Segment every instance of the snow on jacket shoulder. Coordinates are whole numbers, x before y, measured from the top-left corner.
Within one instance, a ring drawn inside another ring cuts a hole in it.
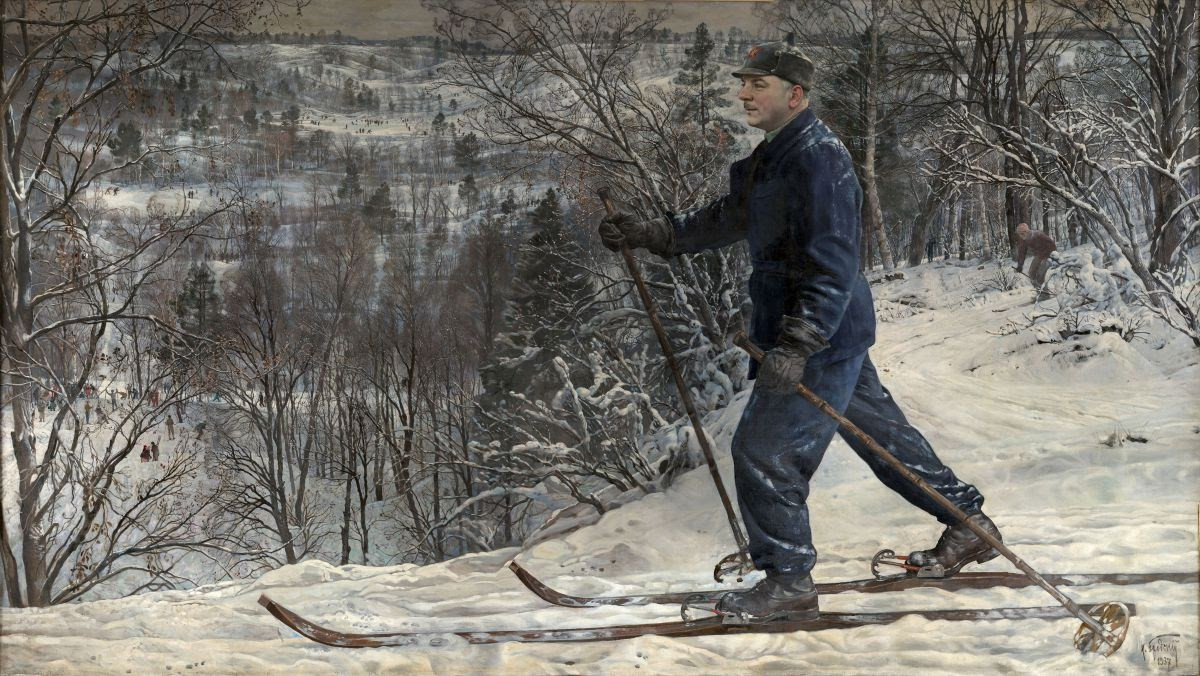
[[[783,315],[803,317],[814,324],[831,345],[820,356],[834,360],[863,352],[874,342],[875,320],[869,286],[859,270],[862,192],[849,153],[833,132],[808,109],[790,122],[769,144],[760,144],[749,157],[734,163],[730,170],[730,192],[705,206],[674,218],[677,253],[689,253],[723,246],[747,239],[753,266],[749,289],[754,308],[751,336],[766,350],[775,345]]]

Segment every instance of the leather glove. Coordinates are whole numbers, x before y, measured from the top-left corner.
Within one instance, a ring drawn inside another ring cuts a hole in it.
[[[620,251],[623,245],[628,245],[631,249],[640,247],[664,258],[672,257],[674,246],[674,227],[664,218],[657,218],[649,220],[642,220],[625,211],[619,211],[602,220],[597,230],[605,247],[614,252]]]
[[[830,345],[812,323],[804,319],[784,315],[779,340],[776,347],[767,352],[757,376],[758,385],[773,393],[790,393],[802,379],[807,362],[810,356]]]

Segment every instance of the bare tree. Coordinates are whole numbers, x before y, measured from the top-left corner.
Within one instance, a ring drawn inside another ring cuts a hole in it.
[[[834,120],[833,124],[853,135],[847,141],[854,153],[864,191],[863,224],[865,231],[877,246],[879,257],[885,270],[894,269],[894,256],[886,233],[883,210],[880,203],[877,169],[877,152],[883,128],[889,124],[888,117],[895,117],[903,111],[903,102],[894,99],[903,92],[902,82],[907,73],[893,67],[887,54],[892,38],[900,29],[892,0],[870,0],[863,2],[848,0],[818,0],[814,2],[784,2],[775,6],[774,19],[797,36],[820,65],[818,87],[844,86],[851,91],[838,91],[834,95],[854,100],[848,111],[854,120]]]
[[[1114,246],[1148,294],[1148,307],[1200,347],[1199,300],[1194,290],[1196,269],[1182,245],[1197,232],[1199,195],[1189,179],[1190,169],[1200,158],[1186,153],[1198,131],[1179,110],[1167,128],[1160,124],[1161,109],[1152,91],[1171,91],[1182,100],[1188,93],[1164,81],[1153,84],[1138,79],[1177,74],[1159,58],[1175,59],[1175,49],[1156,49],[1152,42],[1143,53],[1134,50],[1130,43],[1102,30],[1099,35],[1111,35],[1110,44],[1097,55],[1105,67],[1082,69],[1078,75],[1066,79],[1063,105],[1041,110],[1022,101],[1023,113],[1033,121],[1027,128],[990,122],[962,108],[954,113],[942,138],[963,139],[960,146],[942,149],[960,160],[960,168],[976,180],[999,185],[1037,188],[1065,202],[1098,226],[1091,235],[1102,247]],[[1174,18],[1153,15],[1159,20],[1190,27],[1195,15],[1193,6],[1174,5]],[[989,168],[996,157],[1021,170],[1019,174],[1000,173]],[[1139,34],[1168,39],[1164,33],[1154,34],[1149,28],[1152,18],[1142,17],[1148,22],[1130,29]],[[1154,257],[1174,246],[1168,266],[1154,266]],[[1165,217],[1160,211],[1168,204],[1174,205]],[[1166,193],[1175,195],[1164,202]]]
[[[149,476],[139,477],[120,476],[110,471],[103,453],[87,443],[80,453],[61,456],[68,465],[55,472],[55,488],[68,493],[82,492],[65,500],[57,525],[68,524],[64,531],[77,534],[78,541],[59,548],[59,552],[74,551],[74,557],[52,556],[57,568],[70,561],[70,576],[65,585],[55,591],[49,603],[65,603],[79,598],[99,585],[121,576],[137,575],[131,593],[196,585],[205,581],[175,570],[184,557],[213,556],[236,551],[236,541],[218,525],[221,516],[216,509],[216,493],[195,492],[194,485],[201,477],[201,455],[197,448],[184,442],[163,462],[149,466]],[[73,475],[110,475],[104,480],[70,481]],[[75,527],[77,521],[91,523],[87,528]]]
[[[467,233],[458,267],[454,276],[454,287],[462,301],[475,309],[474,316],[466,327],[479,351],[478,356],[479,361],[486,359],[492,347],[492,341],[501,329],[506,295],[511,283],[515,259],[515,255],[510,244],[512,233],[510,227],[503,219],[491,218],[482,221]]]
[[[268,229],[252,223],[240,236],[241,262],[230,285],[227,301],[229,309],[218,330],[222,350],[215,361],[226,415],[217,429],[225,463],[226,507],[273,538],[287,563],[294,563],[316,549],[321,534],[310,498],[309,479],[319,436],[317,424],[324,397],[339,397],[328,381],[329,361],[337,343],[344,336],[346,319],[369,294],[370,265],[366,265],[369,235],[360,229],[330,226],[296,252],[296,259],[307,263],[301,267],[281,257]]]
[[[335,362],[331,382],[339,396],[329,398],[328,411],[322,426],[331,445],[326,451],[332,457],[335,474],[340,476],[343,486],[343,507],[340,533],[341,537],[340,565],[350,564],[351,533],[357,533],[362,564],[367,565],[369,560],[371,527],[368,509],[372,494],[371,472],[375,465],[372,451],[378,446],[374,443],[377,430],[369,415],[365,389],[367,383],[362,377],[362,369],[355,365],[360,356],[356,350],[343,352],[334,356]]]
[[[634,65],[643,45],[654,40],[664,13],[652,10],[644,16],[619,6],[549,0],[492,2],[488,0],[437,0],[429,3],[438,15],[437,31],[450,42],[455,58],[438,71],[443,83],[465,89],[483,102],[463,121],[499,146],[520,146],[555,163],[566,159],[581,166],[580,172],[596,183],[605,182],[629,197],[630,205],[648,218],[692,208],[708,201],[723,184],[733,141],[722,129],[703,130],[681,120],[684,101],[674,90],[640,85]],[[692,256],[682,256],[675,267],[709,338],[716,344],[723,339],[711,298],[716,295],[701,287]],[[585,193],[570,195],[598,210],[598,203]],[[484,50],[466,50],[465,45],[482,41]],[[721,257],[725,252],[710,252],[703,257]]]
[[[382,316],[375,322],[378,326],[370,342],[376,361],[370,377],[377,394],[374,411],[377,429],[390,457],[397,503],[402,506],[392,512],[402,516],[399,529],[409,533],[414,552],[423,560],[429,553],[429,543],[419,534],[427,531],[431,503],[437,500],[417,487],[429,469],[432,403],[427,395],[436,388],[436,337],[452,327],[438,325],[448,294],[444,261],[422,255],[417,235],[395,237],[390,253],[390,264],[381,298]],[[452,328],[458,335],[473,336],[476,328],[466,321]],[[474,362],[477,350],[471,350],[470,359]],[[468,339],[473,348],[478,346],[474,340]]]
[[[103,189],[116,173],[130,167],[150,167],[156,161],[189,151],[175,146],[149,146],[115,164],[107,160],[104,149],[113,131],[109,126],[121,112],[147,106],[154,94],[146,88],[149,74],[160,72],[176,56],[211,51],[212,39],[221,33],[245,30],[266,15],[277,15],[285,2],[242,0],[206,5],[170,0],[151,6],[106,0],[87,3],[7,2],[3,13],[0,96],[0,180],[0,258],[3,262],[3,399],[13,410],[13,432],[3,458],[17,463],[19,513],[4,515],[0,557],[5,573],[5,590],[12,605],[43,606],[61,597],[53,590],[63,567],[54,553],[61,542],[76,541],[77,533],[57,531],[49,526],[64,495],[50,486],[54,466],[76,450],[46,439],[39,449],[29,414],[42,386],[49,380],[71,401],[95,372],[101,340],[115,320],[141,322],[167,334],[175,330],[160,317],[138,310],[137,297],[186,240],[201,230],[225,207],[207,210],[179,209],[163,220],[102,237],[106,220],[85,214],[80,207],[87,192]],[[67,370],[53,370],[47,360],[54,334],[65,329],[83,331]],[[72,305],[58,320],[46,322],[44,309],[63,300]],[[119,294],[113,285],[120,272],[133,273]],[[124,455],[109,457],[106,466],[113,471]],[[112,472],[90,475],[100,482]],[[62,277],[50,273],[54,268],[67,271]]]
[[[427,144],[415,144],[408,149],[404,162],[403,193],[407,199],[409,219],[408,230],[413,231],[434,226],[435,199],[434,194],[440,178],[426,152]]]
[[[1126,110],[1122,117],[1135,125],[1127,141],[1130,150],[1147,154],[1143,165],[1147,171],[1153,205],[1151,217],[1149,271],[1173,267],[1177,251],[1195,229],[1200,218],[1193,200],[1189,199],[1186,171],[1198,161],[1195,147],[1200,121],[1187,113],[1199,79],[1196,71],[1198,40],[1197,0],[1136,0],[1128,1],[1102,0],[1086,4],[1072,0],[1056,0],[1056,4],[1068,10],[1130,65],[1131,81],[1118,83]]]
[[[474,350],[469,348],[464,335],[453,328],[458,322],[455,315],[462,312],[462,308],[444,305],[438,324],[436,345],[441,346],[441,354],[427,395],[430,421],[429,441],[433,455],[431,462],[431,501],[429,534],[431,554],[438,560],[469,550],[460,535],[463,527],[450,528],[445,520],[444,503],[453,506],[471,501],[480,489],[476,480],[477,463],[471,450],[475,425],[475,410],[478,381],[476,366],[473,359]],[[472,513],[469,509],[466,517],[471,518]]]
[[[228,310],[216,330],[222,348],[210,362],[214,371],[213,390],[220,392],[225,405],[213,433],[222,466],[223,508],[240,519],[251,536],[268,535],[286,563],[294,563],[317,544],[303,535],[310,534],[314,516],[310,513],[306,487],[308,468],[297,450],[307,442],[304,413],[308,408],[302,385],[305,378],[313,378],[317,349],[304,336],[293,311],[303,302],[281,269],[285,266],[275,257],[270,241],[261,241],[256,231],[242,241],[241,264],[228,284],[225,302]]]
[[[1064,12],[1044,3],[1030,16],[1025,0],[950,0],[939,2],[899,0],[896,5],[897,19],[904,30],[893,34],[898,46],[897,69],[921,80],[920,94],[913,106],[924,109],[923,128],[941,133],[940,116],[945,110],[965,105],[974,114],[992,123],[1015,127],[1029,124],[1017,102],[1034,103],[1044,95],[1044,80],[1030,83],[1030,75],[1056,62],[1068,45],[1058,37],[1065,23]],[[960,214],[962,206],[946,203],[951,197],[970,194],[946,179],[961,179],[952,171],[957,158],[938,156],[936,148],[959,145],[963,139],[934,139],[935,154],[927,166],[931,184],[921,218],[926,219],[945,203],[952,214]],[[987,185],[985,191],[1004,190],[1006,237],[1011,245],[1017,223],[1028,219],[1034,191],[1016,186]],[[964,220],[958,220],[959,258],[965,257],[969,237]],[[919,259],[924,242],[915,236],[908,255],[910,264]],[[990,244],[995,235],[981,222],[978,241]],[[1015,173],[1020,168],[1009,163],[1002,168],[1005,174]]]

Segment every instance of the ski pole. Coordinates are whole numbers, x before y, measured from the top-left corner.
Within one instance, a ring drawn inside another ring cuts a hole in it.
[[[636,260],[627,245],[622,245],[621,252],[666,359],[681,399],[692,425],[725,512],[742,560],[742,570],[749,570],[748,542],[732,506],[730,498],[721,479],[715,457],[671,347],[666,333],[658,316],[655,304],[648,290]],[[599,187],[597,193],[608,215],[613,215],[616,211],[608,187]]]
[[[897,459],[888,451],[853,423],[839,413],[829,404],[814,393],[802,383],[796,383],[795,390],[811,404],[838,422],[840,426],[866,445],[869,449],[949,512],[961,523],[1003,555],[1035,583],[1044,589],[1094,632],[1095,636],[1111,646],[1110,655],[1119,647],[1125,635],[1114,636],[1095,618],[1083,611],[1075,602],[1047,580],[999,540],[980,526],[969,520],[965,513]],[[764,352],[750,340],[744,331],[738,331],[733,340],[734,344],[746,351],[756,362],[761,362],[765,356]]]

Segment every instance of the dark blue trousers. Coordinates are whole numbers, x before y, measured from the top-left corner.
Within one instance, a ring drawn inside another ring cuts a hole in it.
[[[817,552],[813,545],[807,503],[810,481],[835,433],[839,433],[838,423],[795,393],[775,394],[755,386],[737,428],[732,445],[736,489],[741,515],[746,525],[751,556],[757,569],[784,574],[807,573],[815,564]],[[806,367],[803,383],[876,441],[951,502],[968,514],[979,512],[984,499],[975,487],[960,480],[942,463],[924,437],[907,420],[879,378],[867,352],[829,363],[816,356]],[[842,436],[884,484],[946,525],[957,523],[955,518],[853,436],[843,431]]]

